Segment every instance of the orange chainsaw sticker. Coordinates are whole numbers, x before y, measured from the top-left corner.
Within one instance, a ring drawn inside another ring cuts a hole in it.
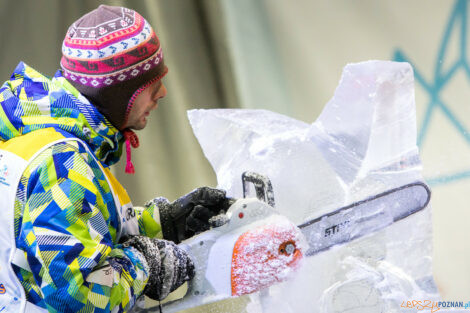
[[[287,223],[283,225],[275,224],[269,224],[259,228],[245,232],[238,238],[235,244],[232,257],[231,280],[232,296],[238,296],[255,292],[259,290],[270,286],[287,278],[298,266],[303,254],[299,246],[299,231],[294,225]]]

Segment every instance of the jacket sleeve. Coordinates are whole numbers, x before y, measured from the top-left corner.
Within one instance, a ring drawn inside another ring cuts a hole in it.
[[[111,194],[100,171],[86,160],[83,154],[76,151],[61,151],[43,159],[32,171],[28,181],[24,214],[22,220],[21,242],[25,245],[21,248],[27,252],[27,259],[36,282],[39,287],[48,310],[52,312],[126,312],[134,306],[136,300],[142,293],[148,279],[148,266],[142,254],[133,248],[120,249],[121,245],[115,245],[117,219]]]
[[[150,201],[143,207],[134,207],[137,216],[139,228],[139,233],[144,236],[152,238],[156,238],[163,239],[162,230],[160,222],[159,209],[157,205],[154,202]]]

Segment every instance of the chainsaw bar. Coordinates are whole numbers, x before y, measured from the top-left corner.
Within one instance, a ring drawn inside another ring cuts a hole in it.
[[[312,256],[320,252],[327,250],[336,245],[343,244],[358,238],[378,231],[425,208],[429,204],[431,192],[427,185],[422,182],[415,182],[376,195],[361,201],[346,206],[302,224],[298,226],[307,239],[309,246],[305,256]]]

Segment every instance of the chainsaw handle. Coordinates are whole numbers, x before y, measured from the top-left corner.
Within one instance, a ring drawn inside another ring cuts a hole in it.
[[[242,174],[243,196],[245,199],[249,190],[249,183],[253,184],[255,188],[256,196],[259,200],[264,202],[272,207],[276,206],[275,205],[274,195],[272,185],[270,179],[266,176],[253,172],[247,171]]]

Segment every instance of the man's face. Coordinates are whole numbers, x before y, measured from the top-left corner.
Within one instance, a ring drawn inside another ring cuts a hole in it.
[[[136,130],[140,130],[146,127],[147,122],[147,118],[152,110],[156,109],[158,105],[158,100],[166,96],[167,92],[166,88],[160,79],[152,84],[141,92],[136,98],[128,116],[127,122],[124,128],[130,128]]]

